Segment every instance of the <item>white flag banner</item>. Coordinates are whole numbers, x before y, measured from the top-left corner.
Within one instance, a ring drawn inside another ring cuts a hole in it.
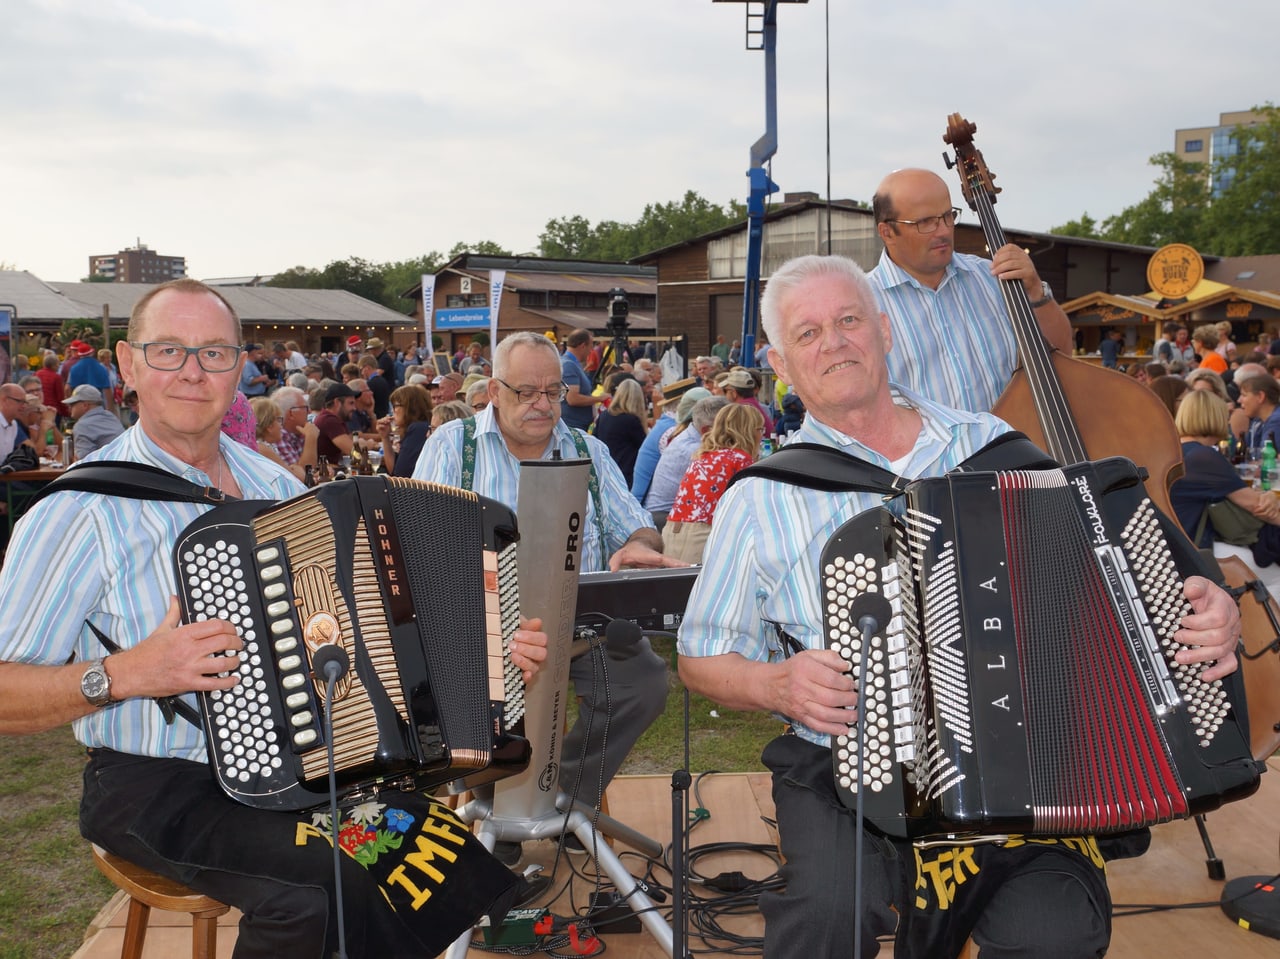
[[[506,272],[505,270],[492,270],[490,274],[490,356],[492,356],[492,350],[496,348],[498,340],[498,321],[500,305]]]
[[[425,332],[425,347],[428,354],[434,353],[432,337],[434,290],[436,278],[434,274],[423,274],[421,278],[423,313],[423,320]]]

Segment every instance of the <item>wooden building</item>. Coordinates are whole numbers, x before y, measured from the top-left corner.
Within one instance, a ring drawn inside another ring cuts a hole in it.
[[[1221,281],[1227,271],[1245,272],[1268,286],[1250,290],[1221,282],[1204,286],[1205,294],[1178,307],[1157,307],[1160,296],[1148,300],[1147,267],[1155,248],[1014,229],[1004,226],[1007,239],[1027,249],[1041,277],[1049,283],[1075,325],[1078,351],[1096,351],[1103,326],[1120,326],[1126,330],[1126,345],[1131,351],[1151,344],[1153,322],[1176,317],[1192,324],[1225,318],[1234,322],[1236,342],[1246,342],[1265,326],[1280,327],[1280,257],[1222,259],[1204,255],[1206,274]],[[664,334],[687,334],[691,355],[706,354],[720,334],[730,341],[741,338],[747,228],[744,222],[645,254],[635,262],[656,266],[659,313]],[[832,252],[851,257],[866,271],[875,267],[883,251],[869,207],[846,199],[827,203],[812,193],[789,194],[766,215],[762,261],[762,282],[784,261],[796,255]],[[974,215],[966,210],[954,230],[957,251],[988,257],[984,234]]]
[[[490,332],[490,281],[494,270],[506,271],[498,314],[498,336],[525,330],[554,334],[558,341],[574,329],[586,329],[605,336],[611,290],[622,289],[627,295],[629,307],[628,319],[633,339],[659,337],[655,268],[631,264],[518,256],[512,257],[462,253],[443,266],[435,276],[431,333],[442,340],[441,350],[450,353],[467,345],[476,334]],[[421,283],[402,295],[416,303],[414,315],[420,339],[424,331]]]

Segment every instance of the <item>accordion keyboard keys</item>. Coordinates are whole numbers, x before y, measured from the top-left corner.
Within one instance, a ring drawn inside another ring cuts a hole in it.
[[[838,786],[854,794],[863,786],[877,793],[892,783],[896,764],[914,756],[914,724],[909,695],[904,701],[900,693],[911,684],[903,652],[889,653],[890,648],[901,650],[900,615],[896,615],[886,626],[900,629],[896,635],[884,628],[872,636],[867,659],[868,680],[860,707],[865,731],[865,752],[861,783],[858,779],[858,750],[855,732],[835,737],[834,749],[838,757]],[[882,581],[896,581],[895,564],[882,564],[861,552],[851,557],[838,557],[824,568],[825,605],[830,643],[849,663],[854,676],[862,668],[863,635],[847,610],[857,596],[887,592]],[[889,682],[883,681],[888,672]]]
[[[1152,505],[1145,500],[1125,526],[1122,536],[1126,553],[1131,559],[1139,557],[1133,569],[1138,586],[1148,607],[1153,627],[1160,640],[1177,689],[1191,716],[1202,747],[1209,746],[1227,719],[1231,706],[1222,683],[1206,683],[1197,676],[1208,664],[1181,664],[1173,656],[1181,645],[1172,638],[1183,616],[1193,610],[1182,592],[1182,581],[1172,561]]]
[[[222,722],[215,725],[217,740],[213,747],[224,757],[223,775],[245,783],[283,768],[283,744],[272,717],[263,659],[264,649],[252,621],[247,579],[238,545],[218,540],[210,544],[193,544],[179,557],[194,620],[225,619],[238,629],[244,645],[238,654],[225,657],[237,660],[236,666],[219,675],[237,674],[239,682],[234,688],[210,692],[209,699]]]

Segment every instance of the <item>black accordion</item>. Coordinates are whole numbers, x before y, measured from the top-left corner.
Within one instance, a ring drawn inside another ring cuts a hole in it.
[[[1181,592],[1185,576],[1206,571],[1192,545],[1144,496],[1139,469],[1126,459],[1114,458],[1061,469],[962,473],[912,482],[901,495],[844,523],[824,549],[821,573],[825,639],[858,670],[867,663],[861,732],[832,738],[834,771],[840,799],[888,835],[914,839],[985,834],[1070,835],[1126,831],[1203,812],[1256,790],[1259,777],[1233,682],[1202,682],[1197,676],[1206,666],[1175,663],[1173,633],[1190,606]]]
[[[211,766],[221,787],[237,801],[260,808],[305,809],[329,800],[326,718],[331,719],[337,787],[345,798],[387,788],[423,789],[465,777],[477,782],[518,773],[528,764],[529,746],[523,734],[523,681],[508,654],[511,633],[519,626],[515,516],[506,506],[463,490],[391,477],[357,477],[323,485],[284,502],[242,501],[217,506],[186,527],[175,545],[173,557],[185,620],[227,619],[245,643],[232,667],[240,681],[233,689],[199,694]],[[344,650],[351,664],[328,703],[326,682],[313,674],[312,658],[330,643]]]

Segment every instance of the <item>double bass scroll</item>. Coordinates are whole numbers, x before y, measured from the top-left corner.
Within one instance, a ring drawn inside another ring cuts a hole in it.
[[[1022,284],[1015,280],[1001,280],[1002,292],[1018,344],[1019,366],[992,412],[1023,433],[1065,466],[1116,455],[1131,459],[1147,470],[1146,489],[1151,499],[1167,516],[1174,517],[1167,488],[1183,471],[1179,436],[1167,408],[1155,394],[1132,378],[1070,358],[1046,346]],[[972,144],[976,125],[952,113],[943,140],[955,150],[955,160],[945,159],[958,170],[966,203],[977,213],[991,254],[1008,243],[994,210],[998,189],[980,151]]]

